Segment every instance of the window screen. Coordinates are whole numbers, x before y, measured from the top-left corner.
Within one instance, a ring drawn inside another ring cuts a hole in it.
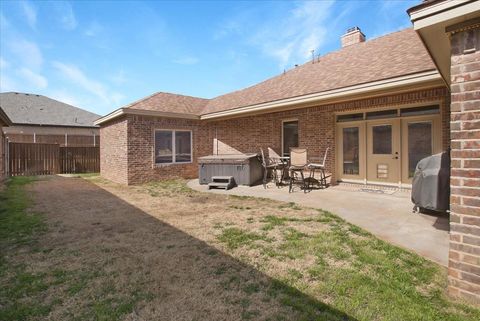
[[[184,162],[191,162],[191,132],[189,131],[176,131],[175,134],[175,162],[179,163]]]
[[[156,131],[155,134],[155,163],[173,163],[173,136],[171,131]]]

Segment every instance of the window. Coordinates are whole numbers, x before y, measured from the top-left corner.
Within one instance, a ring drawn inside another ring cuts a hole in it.
[[[191,138],[191,131],[179,130],[157,130],[155,133],[155,164],[184,163],[188,163],[192,161]]]
[[[366,115],[366,119],[370,120],[373,119],[377,119],[390,118],[397,117],[397,110],[395,109],[391,110],[385,110],[381,111],[367,112]]]
[[[392,154],[392,125],[379,125],[377,126],[373,126],[372,129],[373,140],[372,144],[373,150],[373,154]]]
[[[352,121],[363,120],[363,113],[355,113],[357,114],[352,114],[338,115],[337,118],[337,122],[345,122]]]
[[[417,116],[422,115],[437,114],[441,111],[438,105],[433,105],[435,106],[428,106],[411,108],[407,108],[401,109],[401,116]]]
[[[294,147],[298,147],[298,121],[286,121],[284,122],[283,123],[283,156],[289,156],[290,154],[290,148]]]

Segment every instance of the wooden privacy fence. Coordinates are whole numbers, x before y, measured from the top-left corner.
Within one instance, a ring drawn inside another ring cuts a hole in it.
[[[100,172],[100,162],[99,147],[60,147],[60,173],[79,173]]]
[[[100,168],[99,153],[99,147],[61,147],[57,144],[19,143],[9,143],[7,152],[8,156],[8,172],[10,176],[47,175],[62,173],[78,173],[99,172]]]
[[[59,173],[59,145],[55,144],[45,144],[23,143],[9,143],[8,153],[9,163],[9,176],[16,176],[39,175],[47,175]]]

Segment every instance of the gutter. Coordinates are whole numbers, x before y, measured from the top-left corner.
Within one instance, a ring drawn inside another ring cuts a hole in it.
[[[375,91],[389,89],[402,86],[416,84],[429,81],[441,80],[442,78],[437,70],[434,70],[425,72],[378,81],[331,90],[318,93],[300,96],[269,102],[242,107],[229,110],[216,112],[205,114],[200,116],[200,120],[211,119],[248,113],[268,111],[284,107],[308,103],[316,103],[337,98],[367,93]]]

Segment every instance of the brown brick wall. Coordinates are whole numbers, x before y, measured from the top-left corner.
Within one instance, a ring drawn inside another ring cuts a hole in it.
[[[128,184],[128,166],[127,157],[128,153],[127,144],[127,134],[128,132],[127,119],[124,117],[112,121],[104,126],[101,127],[100,132],[101,139],[106,143],[100,145],[100,170],[101,176],[112,181],[123,184]]]
[[[480,304],[480,28],[452,33],[451,38],[452,49],[451,64],[451,137],[452,141],[451,190],[450,250],[449,257],[449,292],[454,295],[458,295],[468,299],[475,303]]]
[[[128,161],[128,183],[133,184],[162,179],[168,179],[181,177],[188,178],[192,178],[197,177],[198,173],[197,161],[198,157],[212,154],[213,138],[212,133],[207,124],[202,123],[198,120],[173,119],[138,116],[129,115],[128,118]],[[154,150],[154,129],[186,129],[192,131],[192,163],[184,164],[176,164],[156,165],[153,160]]]
[[[266,149],[270,147],[281,153],[281,141],[282,119],[299,119],[299,145],[308,149],[310,158],[314,157],[321,158],[326,148],[331,148],[327,161],[327,170],[334,174],[335,154],[335,121],[334,112],[351,111],[368,108],[397,107],[414,104],[428,104],[434,102],[440,102],[443,113],[443,145],[445,149],[449,144],[448,137],[449,133],[448,126],[449,121],[448,92],[444,87],[354,101],[259,115],[216,121],[202,121],[139,116],[130,115],[118,121],[102,126],[101,133],[102,144],[101,149],[101,168],[102,176],[122,183],[135,184],[154,180],[181,177],[189,178],[198,176],[197,158],[202,156],[213,154],[215,137],[220,151],[236,151],[244,153],[258,153],[260,148]],[[193,141],[193,163],[187,164],[155,165],[153,161],[154,146],[153,139],[155,129],[192,129]],[[125,147],[126,133],[128,129],[128,167],[126,156],[121,154]],[[114,173],[118,171],[122,171],[118,176]],[[336,178],[332,177],[333,183]]]
[[[362,110],[370,108],[397,107],[414,104],[427,104],[439,101],[442,109],[442,145],[445,150],[449,145],[449,93],[445,87],[433,89],[424,90],[347,102],[266,114],[219,121],[212,121],[213,131],[217,133],[217,139],[222,146],[226,145],[233,149],[244,153],[249,152],[258,153],[260,148],[272,147],[279,155],[281,151],[281,142],[282,120],[299,119],[299,145],[308,149],[309,157],[322,158],[326,148],[330,147],[327,163],[327,171],[332,173],[332,182],[336,182],[335,171],[335,157],[336,153],[335,138],[335,112]]]

